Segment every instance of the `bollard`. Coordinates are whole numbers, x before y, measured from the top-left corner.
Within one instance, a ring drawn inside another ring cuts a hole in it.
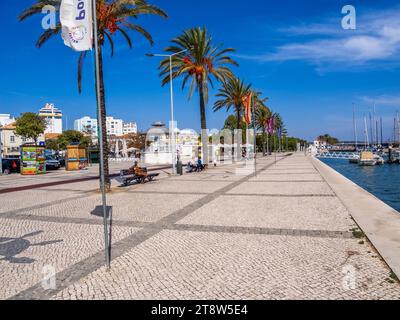
[[[181,161],[178,161],[177,164],[177,174],[179,175],[183,175],[183,165]]]

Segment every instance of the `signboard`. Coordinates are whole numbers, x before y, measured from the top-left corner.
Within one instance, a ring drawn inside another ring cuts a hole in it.
[[[45,150],[43,147],[31,146],[21,146],[21,175],[33,175],[42,174],[46,173],[46,167]]]

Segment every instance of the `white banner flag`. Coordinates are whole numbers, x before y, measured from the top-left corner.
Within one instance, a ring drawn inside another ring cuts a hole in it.
[[[92,15],[92,0],[62,0],[60,10],[60,19],[62,26],[62,36],[65,45],[70,47],[76,51],[82,51],[91,50],[93,42],[92,40],[93,36]]]

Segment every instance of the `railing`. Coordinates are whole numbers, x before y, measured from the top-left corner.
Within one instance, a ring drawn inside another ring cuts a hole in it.
[[[318,151],[315,156],[315,157],[323,159],[343,159],[348,160],[353,159],[359,157],[359,154],[354,152],[332,152],[322,151]]]

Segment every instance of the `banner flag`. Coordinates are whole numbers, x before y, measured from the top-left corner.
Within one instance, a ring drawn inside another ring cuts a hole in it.
[[[268,124],[268,128],[267,130],[269,134],[274,134],[275,132],[275,117],[273,116],[269,119]]]
[[[245,96],[242,101],[244,106],[244,116],[245,122],[249,125],[251,124],[252,120],[252,92],[250,92],[249,95]]]
[[[84,51],[91,50],[93,45],[93,36],[92,13],[92,0],[62,0],[60,8],[60,19],[62,27],[62,38],[66,46],[70,47],[76,51]]]

